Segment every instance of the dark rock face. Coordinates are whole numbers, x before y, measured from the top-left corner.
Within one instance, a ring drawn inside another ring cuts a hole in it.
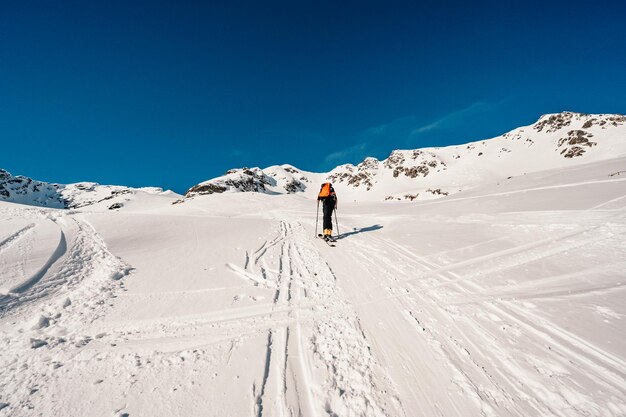
[[[247,192],[256,192],[272,194],[288,193],[289,194],[304,191],[309,180],[296,168],[287,165],[273,169],[263,170],[256,168],[246,168],[228,170],[225,175],[197,185],[190,188],[185,194],[185,198],[191,198],[200,195],[208,195],[230,191]],[[299,178],[295,178],[296,174]]]
[[[588,120],[583,124],[582,128],[585,129],[590,128],[593,126],[598,126],[604,129],[608,126],[613,126],[615,127],[626,123],[626,116],[622,115],[611,115],[601,118],[592,118]]]
[[[422,163],[421,165],[408,168],[404,167],[398,167],[394,169],[393,174],[394,177],[398,177],[401,172],[406,176],[410,178],[415,178],[418,176],[426,177],[429,173],[429,169],[426,163]]]
[[[404,163],[405,159],[405,157],[403,153],[399,151],[392,151],[388,158],[386,159],[384,163],[384,167],[389,169],[393,169],[400,166]]]
[[[205,195],[218,193],[222,193],[232,188],[242,192],[266,192],[266,187],[272,183],[272,179],[264,174],[262,170],[255,168],[251,169],[247,168],[237,169],[227,171],[224,179],[220,179],[213,182],[202,183],[190,188],[185,195],[186,198],[198,195]]]
[[[27,177],[11,175],[7,170],[0,169],[0,199],[27,204],[32,204],[42,206],[61,208],[68,208],[68,203],[59,192],[63,187],[58,184],[54,184],[37,181]]]
[[[288,182],[285,186],[285,190],[286,190],[288,194],[292,194],[298,192],[304,191],[307,188],[299,181],[294,179],[290,182]]]
[[[266,186],[271,184],[269,178],[259,169],[252,170],[244,167],[243,171],[243,175],[239,178],[228,179],[224,181],[225,185],[238,189],[239,191],[250,192],[261,192],[266,191]]]
[[[443,191],[439,188],[435,189],[427,189],[426,192],[429,192],[434,195],[441,195],[445,196],[449,195],[449,193],[445,191]]]
[[[389,169],[393,169],[393,177],[396,178],[401,174],[413,179],[419,177],[417,176],[426,177],[430,172],[430,170],[438,167],[445,170],[447,166],[441,161],[439,161],[435,155],[429,152],[425,152],[418,150],[410,151],[409,158],[410,161],[415,161],[419,158],[424,159],[418,164],[416,166],[414,162],[405,166],[406,159],[401,151],[395,151],[390,154],[389,158],[385,161],[384,166]]]
[[[552,115],[548,117],[543,118],[538,122],[533,125],[533,128],[539,132],[545,131],[547,133],[557,132],[556,131],[562,128],[570,125],[573,117],[577,115],[581,116],[583,114],[579,114],[570,112],[563,112],[563,113]]]
[[[123,189],[110,189],[110,194],[104,197],[100,198],[86,198],[79,202],[71,201],[66,201],[66,208],[74,209],[88,206],[112,199],[119,196],[127,194],[132,194],[131,190],[121,188]],[[99,184],[89,183],[80,183],[73,186],[79,190],[84,192],[84,196],[89,196],[89,193],[94,193],[98,191]],[[114,205],[121,204],[119,203],[115,203]]]
[[[582,126],[583,129],[587,129],[594,126],[598,126],[604,129],[608,126],[613,126],[615,127],[626,123],[626,116],[617,114],[611,115],[595,115],[598,117],[582,113],[565,112],[548,116],[544,116],[536,123],[532,127],[539,132],[552,133],[568,126],[575,120],[579,121],[587,119]]]
[[[65,185],[43,182],[20,176],[13,176],[5,170],[0,170],[0,199],[16,203],[47,207],[70,209],[74,209],[92,205],[124,195],[133,193],[132,189],[120,186],[104,186],[94,183],[80,183]]]
[[[199,195],[205,194],[222,193],[228,189],[225,187],[214,184],[200,184],[190,188],[186,193],[186,195],[191,194],[201,194]]]
[[[365,184],[367,190],[371,189],[373,184],[372,183],[371,179],[372,175],[370,173],[366,172],[360,172],[355,175],[354,175],[348,180],[348,184],[352,186],[356,187],[360,186],[361,183]]]
[[[363,183],[368,191],[373,186],[372,179],[374,174],[367,168],[371,164],[363,165],[363,163],[355,167],[350,165],[346,165],[342,167],[345,171],[341,172],[337,172],[328,176],[327,179],[331,182],[335,182],[340,183],[345,182],[354,187],[358,187]]]
[[[392,152],[386,160],[382,163],[374,158],[368,158],[355,167],[350,165],[342,166],[342,171],[336,172],[327,177],[332,182],[345,182],[349,185],[354,187],[365,186],[366,190],[370,190],[375,182],[375,176],[382,172],[381,168],[390,170],[394,178],[404,175],[409,178],[425,177],[429,174],[431,169],[445,170],[447,165],[438,159],[434,153],[417,150],[405,151],[397,150]]]
[[[572,158],[582,156],[586,151],[585,147],[590,148],[597,145],[597,142],[592,142],[588,139],[594,136],[590,133],[583,130],[570,130],[566,137],[559,139],[557,148],[561,149],[560,154],[567,158]]]
[[[327,177],[328,181],[335,183],[340,183],[346,181],[350,181],[353,176],[354,168],[350,166],[345,167],[346,171],[342,172],[338,172],[330,175]]]

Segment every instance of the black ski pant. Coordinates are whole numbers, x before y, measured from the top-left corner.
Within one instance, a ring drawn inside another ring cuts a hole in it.
[[[323,210],[323,229],[332,229],[332,215],[335,207],[335,203],[334,199],[326,199],[322,200]]]

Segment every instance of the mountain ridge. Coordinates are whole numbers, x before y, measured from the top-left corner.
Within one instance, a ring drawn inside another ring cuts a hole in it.
[[[136,193],[159,194],[165,194],[170,193],[157,187],[148,187],[136,188],[114,185],[103,185],[92,182],[83,182],[68,184],[48,183],[20,175],[14,176],[4,169],[0,169],[0,201],[5,201],[35,206],[63,209],[76,209],[84,207],[98,205],[113,210],[121,208]]]
[[[233,192],[255,192],[273,195],[284,194],[299,194],[314,199],[319,184],[331,180],[341,197],[356,201],[417,200],[437,198],[474,188],[485,183],[502,181],[527,173],[593,162],[626,154],[626,116],[619,114],[586,114],[567,111],[542,115],[534,124],[517,128],[493,138],[449,146],[394,150],[383,160],[368,156],[358,164],[342,164],[325,173],[318,173],[301,170],[290,164],[276,165],[265,168],[251,167],[230,169],[224,175],[201,182],[189,188],[182,199],[174,201],[178,203],[201,196]],[[135,188],[84,182],[65,185],[40,181],[22,176],[15,176],[0,168],[0,200],[38,206],[71,209],[96,205],[118,210],[137,193],[176,195],[156,187]]]
[[[301,192],[310,197],[314,196],[318,183],[332,181],[339,193],[355,200],[430,199],[473,188],[485,181],[495,181],[526,173],[592,162],[626,153],[626,116],[618,114],[586,114],[567,111],[543,115],[534,124],[516,128],[498,137],[456,145],[392,151],[386,159],[380,160],[369,156],[358,164],[342,164],[326,173],[307,172],[290,165],[276,165],[262,169],[258,167],[231,169],[222,176],[207,180],[192,187],[185,193],[185,199],[225,192],[261,192],[269,194],[291,194]]]

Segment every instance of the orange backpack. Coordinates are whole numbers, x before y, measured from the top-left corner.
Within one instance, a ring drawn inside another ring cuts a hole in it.
[[[323,198],[328,197],[332,194],[334,194],[334,189],[333,191],[330,183],[323,183],[320,191],[318,195],[319,198]]]

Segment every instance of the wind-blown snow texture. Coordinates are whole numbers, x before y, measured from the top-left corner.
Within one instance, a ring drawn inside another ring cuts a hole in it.
[[[248,193],[226,192],[183,199],[174,193],[135,191],[123,194],[122,208],[108,211],[111,199],[69,210],[32,205],[41,194],[21,194],[30,205],[0,202],[0,416],[108,415],[120,416],[626,416],[626,273],[626,141],[620,116],[582,116],[569,113],[542,118],[539,123],[487,142],[434,150],[396,152],[386,161],[365,160],[372,186],[340,183],[339,240],[334,249],[315,237],[317,185],[328,175],[350,172],[342,166],[328,174],[308,174],[287,166],[251,171],[266,192]],[[424,187],[446,188],[434,178],[456,184],[454,193],[434,200],[375,201],[395,185],[400,190],[413,179],[417,193]],[[422,158],[440,161],[424,176],[411,177],[413,167],[423,167]],[[303,192],[279,189],[296,178],[305,186]],[[498,153],[501,143],[509,143],[511,152]],[[72,201],[84,201],[81,189]]]

